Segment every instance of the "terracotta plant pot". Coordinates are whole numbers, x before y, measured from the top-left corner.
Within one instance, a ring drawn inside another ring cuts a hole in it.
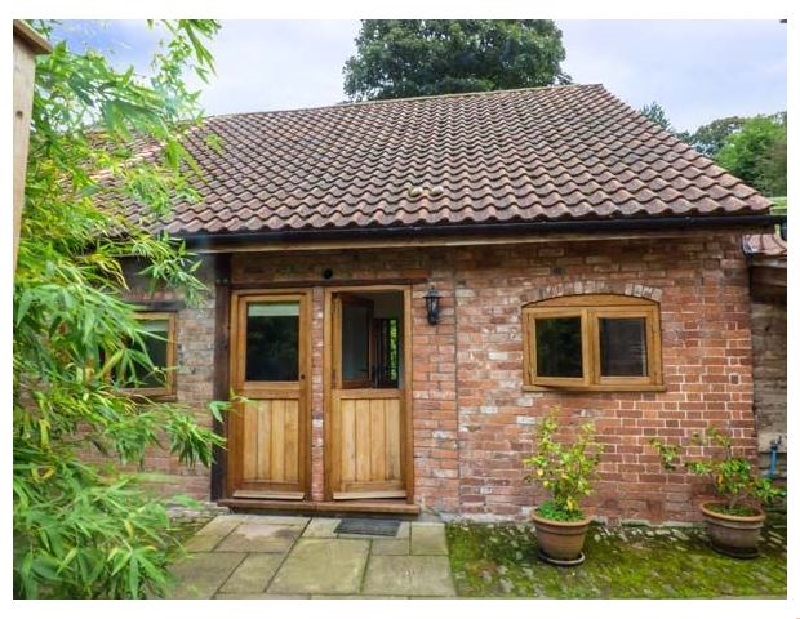
[[[715,505],[720,503],[706,502],[701,505],[701,511],[705,518],[707,529],[713,548],[723,554],[739,558],[752,558],[758,556],[758,543],[760,536],[760,532],[766,516],[765,512],[759,509],[760,514],[752,516],[735,516],[724,514],[714,510]]]
[[[585,558],[582,551],[590,519],[586,519],[578,521],[557,521],[544,518],[533,513],[532,518],[534,525],[541,558],[547,562],[559,565],[576,565],[582,563]]]

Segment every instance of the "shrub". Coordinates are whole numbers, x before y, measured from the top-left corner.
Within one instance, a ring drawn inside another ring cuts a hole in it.
[[[649,441],[656,449],[666,470],[675,471],[680,465],[693,474],[710,478],[714,485],[716,493],[725,502],[718,505],[718,511],[728,515],[748,516],[757,514],[758,510],[746,503],[756,502],[768,506],[776,497],[785,496],[785,491],[774,487],[770,479],[762,477],[752,470],[752,465],[747,459],[734,455],[731,439],[715,427],[710,427],[702,434],[694,433],[689,445],[703,448],[703,454],[696,458],[687,457],[685,446],[665,443],[660,439],[654,437]]]
[[[538,437],[538,451],[523,460],[524,465],[534,469],[533,473],[525,476],[526,481],[538,483],[552,494],[552,499],[537,508],[536,513],[546,518],[563,521],[581,520],[585,517],[580,505],[582,499],[592,493],[592,483],[600,457],[601,446],[594,440],[595,430],[593,423],[586,423],[580,426],[577,436],[573,442],[560,442],[554,438],[558,425],[555,419],[558,409],[555,409],[551,415],[542,421]]]

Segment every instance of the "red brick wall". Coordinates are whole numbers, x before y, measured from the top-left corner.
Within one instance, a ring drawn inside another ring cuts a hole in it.
[[[727,426],[750,457],[755,456],[755,433],[752,409],[749,310],[746,267],[736,237],[719,235],[700,241],[661,240],[652,242],[602,243],[571,243],[559,247],[530,245],[499,250],[479,249],[461,251],[456,277],[459,437],[461,469],[460,494],[463,513],[516,517],[528,513],[545,495],[523,484],[519,457],[532,448],[531,435],[539,418],[554,406],[560,406],[565,423],[586,419],[594,420],[600,440],[607,445],[593,506],[595,513],[617,523],[621,520],[681,521],[698,519],[695,493],[701,489],[681,474],[665,474],[647,442],[653,435],[677,440],[711,424]],[[522,338],[519,307],[524,302],[582,291],[623,293],[651,298],[661,303],[663,366],[665,393],[597,393],[584,394],[522,393]]]
[[[477,518],[524,518],[545,495],[523,482],[522,457],[531,450],[537,421],[558,404],[565,419],[593,419],[606,449],[592,509],[613,523],[628,519],[656,522],[698,520],[695,504],[702,486],[680,474],[666,475],[647,442],[650,437],[687,438],[710,423],[727,426],[749,457],[755,457],[756,443],[750,351],[750,318],[746,268],[737,236],[719,233],[696,238],[555,243],[489,247],[262,254],[250,253],[232,257],[232,277],[235,284],[308,281],[313,290],[312,419],[312,498],[321,500],[323,435],[322,380],[323,269],[333,269],[332,282],[395,280],[414,277],[412,319],[415,492],[417,503],[439,512]],[[521,306],[528,301],[577,292],[615,292],[651,298],[661,303],[663,366],[666,392],[653,393],[544,394],[523,391]],[[211,396],[210,364],[213,351],[213,306],[179,316],[182,349],[179,388],[180,400],[200,405]],[[427,325],[423,295],[430,282],[442,293],[442,316],[438,326]]]

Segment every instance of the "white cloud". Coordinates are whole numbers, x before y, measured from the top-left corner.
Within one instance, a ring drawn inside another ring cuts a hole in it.
[[[344,100],[342,69],[346,60],[355,50],[354,40],[358,33],[359,21],[285,20],[232,20],[223,22],[223,28],[211,46],[215,59],[216,75],[205,88],[201,101],[209,114],[286,109],[327,105],[331,105]]]
[[[689,129],[727,115],[765,113],[786,109],[786,26],[773,20],[560,20],[567,57],[564,67],[577,83],[600,83],[636,109],[658,100],[677,129]],[[342,69],[347,58],[354,53],[359,26],[358,20],[227,20],[210,47],[215,58],[216,74],[203,89],[201,102],[209,114],[288,109],[335,104],[344,99]],[[156,48],[159,34],[146,28],[143,20],[113,20],[97,37],[97,46],[115,44],[119,64],[133,63],[138,73],[147,71],[147,62]],[[200,87],[199,81],[191,80],[191,86]]]
[[[775,20],[734,20],[558,21],[562,29],[567,57],[564,67],[578,83],[603,83],[618,96],[636,108],[657,100],[666,110],[673,124],[680,129],[691,128],[728,115],[766,113],[786,109],[786,26]]]

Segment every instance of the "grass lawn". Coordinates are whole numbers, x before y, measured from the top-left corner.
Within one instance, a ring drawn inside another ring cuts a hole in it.
[[[587,534],[585,564],[575,567],[557,567],[543,563],[537,556],[538,549],[532,525],[498,524],[448,523],[446,532],[457,595],[467,597],[534,597],[564,599],[667,598],[688,599],[748,596],[761,597],[786,597],[786,516],[770,516],[764,529],[759,558],[744,560],[721,556],[709,548],[703,528],[668,528],[660,529],[627,526],[610,530],[594,523]]]

